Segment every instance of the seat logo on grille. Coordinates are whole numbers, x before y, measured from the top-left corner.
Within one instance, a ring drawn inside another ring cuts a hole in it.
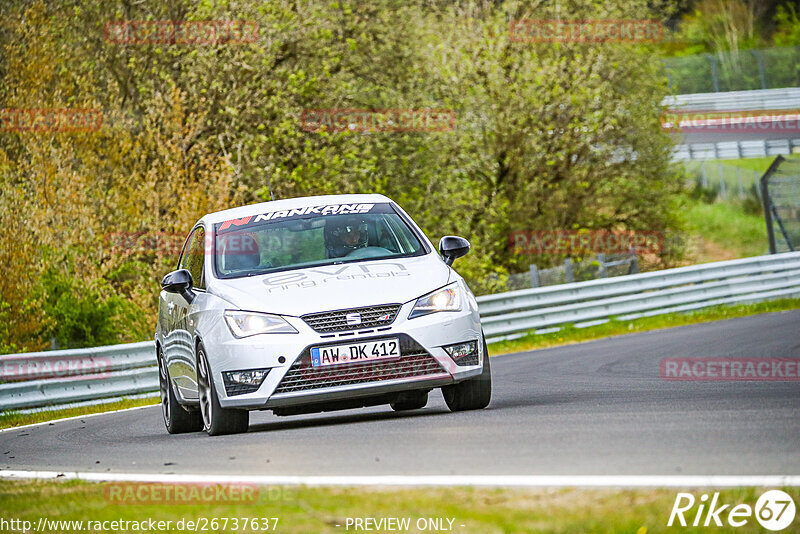
[[[345,316],[346,320],[347,325],[356,325],[361,324],[362,321],[360,313],[350,313]]]

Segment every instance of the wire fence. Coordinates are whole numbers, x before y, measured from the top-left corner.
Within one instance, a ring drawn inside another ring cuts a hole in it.
[[[681,94],[736,91],[792,87],[800,86],[800,47],[777,47],[773,48],[744,50],[670,58],[665,60],[670,87]]]
[[[758,184],[762,173],[754,169],[748,169],[719,162],[702,161],[683,162],[691,184],[698,184],[708,190],[715,190],[718,197],[722,199],[738,198],[743,199],[754,196],[759,199],[761,198]]]
[[[639,272],[638,256],[633,253],[624,253],[620,254],[598,254],[596,258],[577,261],[567,258],[562,265],[551,268],[540,269],[537,265],[531,264],[528,272],[518,273],[509,275],[505,281],[505,291],[511,291],[585,281],[596,279],[620,276]],[[494,281],[499,281],[499,276],[493,273]]]
[[[800,250],[800,160],[787,160],[779,155],[762,178],[760,187],[766,221],[771,253]]]

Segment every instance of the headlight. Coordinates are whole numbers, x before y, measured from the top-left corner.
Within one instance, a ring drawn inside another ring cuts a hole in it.
[[[462,310],[462,303],[461,290],[456,282],[455,282],[418,299],[409,315],[409,319],[437,312],[453,312]]]
[[[240,338],[246,337],[258,334],[277,333],[297,333],[297,330],[280,316],[261,313],[239,311],[227,310],[224,315],[226,321],[231,331],[235,337]]]

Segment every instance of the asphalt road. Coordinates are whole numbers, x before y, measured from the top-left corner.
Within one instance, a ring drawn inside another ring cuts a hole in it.
[[[439,391],[434,392],[426,409],[400,414],[387,407],[286,418],[274,417],[270,412],[253,413],[248,434],[210,438],[202,434],[170,436],[165,431],[158,407],[64,422],[0,433],[0,468],[77,471],[255,475],[800,475],[800,382],[677,382],[661,380],[658,363],[664,357],[800,357],[800,310],[630,335],[558,348],[492,358],[494,394],[490,407],[480,412],[448,413]]]

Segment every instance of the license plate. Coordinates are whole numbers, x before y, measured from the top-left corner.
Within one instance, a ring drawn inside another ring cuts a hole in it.
[[[374,341],[311,348],[312,367],[317,367],[364,362],[379,360],[396,359],[400,358],[399,340],[395,338]]]

